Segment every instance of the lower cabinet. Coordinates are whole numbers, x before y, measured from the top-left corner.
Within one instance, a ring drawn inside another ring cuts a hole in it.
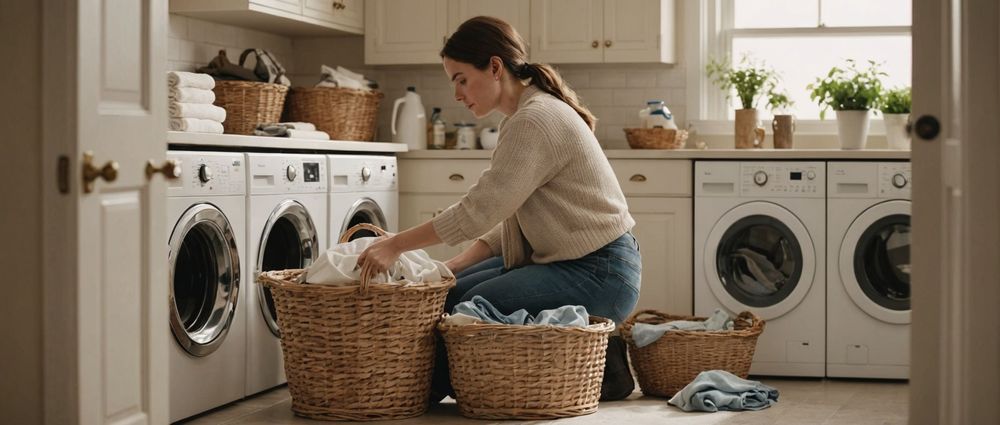
[[[640,297],[635,310],[654,309],[667,313],[681,315],[689,315],[693,312],[692,241],[693,206],[691,198],[647,197],[630,197],[626,198],[630,212],[636,222],[633,233],[639,243],[642,257],[642,277]]]
[[[400,193],[400,210],[399,217],[400,231],[425,223],[456,202],[461,198],[461,194],[449,194],[445,195],[435,194]],[[425,249],[432,259],[446,261],[461,252],[474,241],[468,241],[453,247],[442,243]]]

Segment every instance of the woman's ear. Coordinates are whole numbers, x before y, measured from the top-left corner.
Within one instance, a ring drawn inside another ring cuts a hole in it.
[[[495,80],[499,80],[501,76],[501,72],[503,71],[503,61],[497,56],[492,56],[490,59],[490,70]]]

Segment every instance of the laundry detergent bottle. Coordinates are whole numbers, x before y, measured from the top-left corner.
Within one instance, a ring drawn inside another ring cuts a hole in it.
[[[427,120],[425,110],[420,97],[413,86],[407,88],[406,94],[401,98],[396,99],[394,104],[391,123],[392,141],[396,143],[405,143],[409,150],[421,150],[427,148],[427,133],[426,128]]]

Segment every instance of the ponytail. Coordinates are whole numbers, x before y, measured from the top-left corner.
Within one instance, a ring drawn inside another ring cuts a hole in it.
[[[585,107],[580,103],[575,91],[570,88],[564,81],[556,70],[549,65],[534,63],[525,63],[520,68],[519,72],[514,73],[520,78],[530,78],[533,85],[559,99],[566,103],[577,112],[591,130],[594,130],[596,126],[596,117]]]

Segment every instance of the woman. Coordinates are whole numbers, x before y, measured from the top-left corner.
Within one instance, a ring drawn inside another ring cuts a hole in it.
[[[591,315],[606,317],[620,324],[632,310],[639,296],[641,261],[637,242],[629,231],[635,224],[616,178],[593,133],[595,119],[551,66],[527,63],[523,40],[509,24],[495,18],[477,17],[464,22],[447,41],[441,53],[445,73],[455,86],[455,95],[478,119],[498,110],[505,116],[499,127],[499,142],[493,153],[490,167],[459,201],[428,222],[375,242],[358,259],[371,272],[384,272],[403,252],[444,242],[451,245],[474,239],[473,245],[445,263],[457,275],[457,284],[447,296],[445,311],[450,312],[455,305],[479,294],[505,314],[524,308],[531,314],[565,305],[583,305]],[[447,367],[440,360],[435,370],[435,391],[448,394]]]

